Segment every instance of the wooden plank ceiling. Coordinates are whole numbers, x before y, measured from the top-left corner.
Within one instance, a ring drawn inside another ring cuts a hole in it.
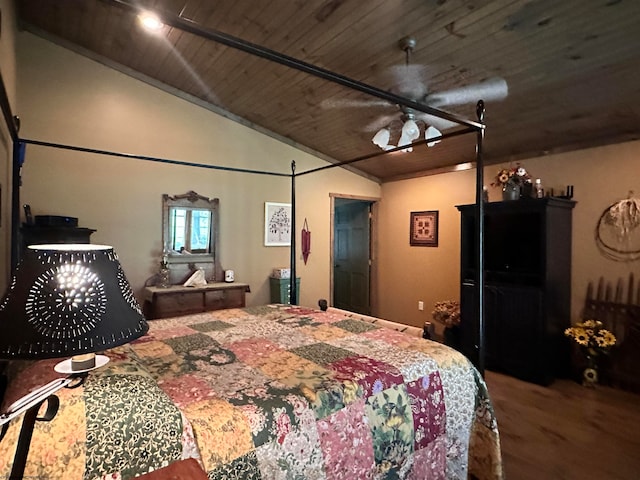
[[[247,124],[337,162],[382,152],[370,141],[379,127],[391,123],[391,142],[397,145],[402,115],[399,106],[166,25],[159,35],[150,35],[139,27],[132,4],[151,10],[166,18],[186,19],[201,30],[221,32],[375,87],[428,103],[430,94],[473,85],[496,76],[506,81],[509,96],[501,100],[487,98],[485,157],[486,164],[508,163],[529,157],[639,138],[640,114],[640,2],[631,0],[342,0],[141,0],[128,4],[129,0],[21,0],[17,5],[21,27],[135,75],[161,83],[171,92],[184,93]],[[352,164],[360,171],[383,182],[438,172],[475,159],[475,134],[445,140],[434,147],[417,146],[412,153],[396,152]],[[441,108],[475,121],[476,99],[472,93],[473,100],[463,105],[446,105]],[[414,37],[417,45],[409,57],[409,68],[398,41],[408,36]],[[411,79],[409,92],[398,88],[402,79]]]

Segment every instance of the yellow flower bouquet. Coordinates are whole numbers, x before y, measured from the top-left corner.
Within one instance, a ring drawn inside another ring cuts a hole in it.
[[[615,345],[616,341],[615,335],[604,327],[601,321],[589,319],[570,327],[565,330],[565,335],[573,340],[582,349],[587,361],[587,366],[583,372],[583,385],[592,386],[598,382],[598,367],[596,358],[601,353],[607,353]]]
[[[601,353],[606,353],[616,343],[616,339],[615,335],[604,327],[602,322],[597,320],[585,320],[584,322],[578,323],[574,326],[566,329],[564,333],[579,345],[587,350],[586,354],[594,355]]]

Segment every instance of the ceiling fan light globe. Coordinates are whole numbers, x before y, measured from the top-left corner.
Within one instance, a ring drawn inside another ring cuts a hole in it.
[[[429,126],[425,131],[425,140],[431,140],[429,139],[440,137],[442,134],[438,129],[432,126]],[[431,147],[435,145],[441,141],[439,140],[435,140],[437,141],[427,142],[427,147]]]
[[[415,121],[409,118],[404,124],[402,128],[402,138],[408,138],[409,142],[413,141],[419,137],[420,133],[419,127]]]
[[[398,147],[409,146],[411,146],[412,142],[411,138],[410,138],[403,133],[399,140],[398,145]]]
[[[390,131],[386,128],[382,128],[376,133],[372,139],[372,142],[380,148],[383,149],[389,145],[390,135]]]

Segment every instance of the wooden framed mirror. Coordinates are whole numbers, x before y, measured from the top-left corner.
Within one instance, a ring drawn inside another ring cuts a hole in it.
[[[167,194],[163,194],[163,253],[170,270],[170,284],[183,283],[193,271],[200,268],[204,270],[207,280],[215,282],[222,281],[223,274],[219,258],[219,199],[215,198],[211,199],[200,195],[192,190],[184,194],[172,196]]]

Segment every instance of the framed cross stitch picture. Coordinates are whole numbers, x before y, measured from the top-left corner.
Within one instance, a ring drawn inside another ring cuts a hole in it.
[[[421,211],[419,212],[411,212],[410,223],[410,246],[421,246],[438,247],[438,211]]]

